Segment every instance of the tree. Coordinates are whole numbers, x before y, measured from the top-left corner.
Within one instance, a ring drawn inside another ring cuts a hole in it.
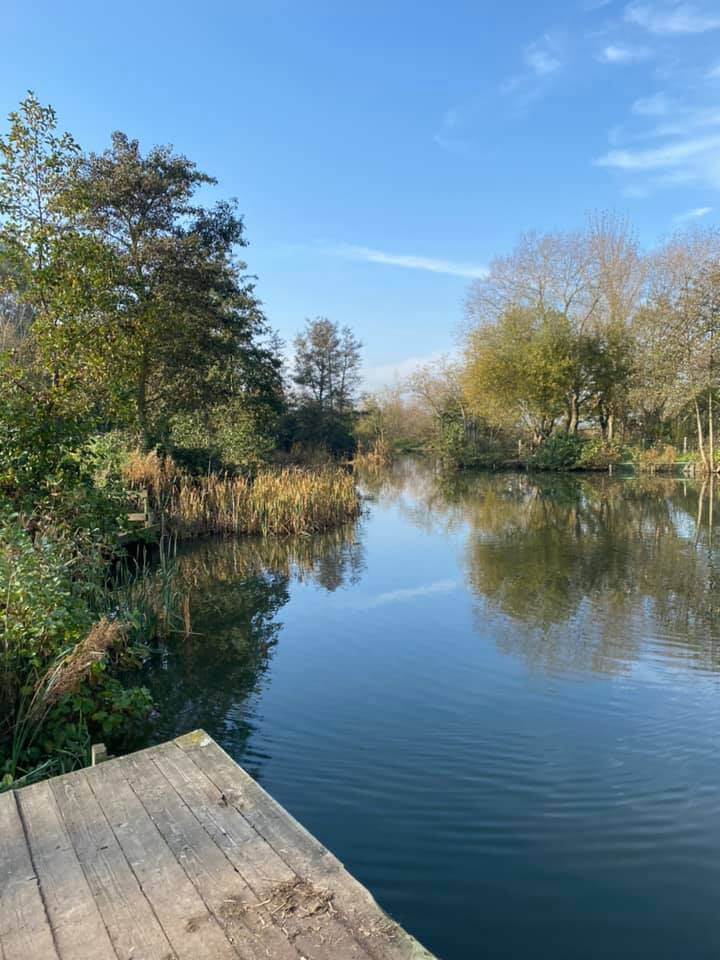
[[[318,317],[314,320],[307,320],[305,330],[295,338],[294,383],[299,387],[301,396],[316,407],[322,413],[344,414],[351,411],[360,379],[359,371],[361,344],[349,327],[339,328],[338,324],[323,317]]]
[[[567,396],[574,388],[578,363],[583,359],[567,318],[560,312],[518,307],[503,313],[497,320],[473,331],[468,338],[462,382],[468,405],[473,412],[500,426],[518,426],[530,430],[534,446],[540,444],[551,434],[567,410]]]
[[[245,264],[234,257],[235,247],[246,245],[242,220],[231,203],[221,202],[209,210],[193,203],[198,187],[215,182],[187,158],[166,147],[156,147],[143,157],[137,141],[115,132],[110,150],[83,158],[63,200],[81,235],[100,245],[110,259],[104,303],[89,343],[90,359],[103,361],[118,415],[137,430],[145,448],[166,437],[172,415],[195,410],[243,391],[251,394],[276,388],[277,363],[258,341],[266,326],[252,283],[244,276]]]
[[[43,274],[51,259],[53,243],[57,241],[66,223],[60,199],[79,154],[79,147],[68,133],[58,134],[56,114],[52,107],[42,105],[30,91],[18,109],[9,115],[9,132],[0,141],[0,216],[2,223],[0,237],[6,261],[15,263],[8,275],[29,285],[30,278],[34,279],[33,294],[41,301]]]
[[[668,417],[692,418],[697,432],[698,448],[704,468],[714,471],[715,465],[714,440],[714,407],[719,384],[717,354],[719,295],[720,232],[716,230],[696,230],[677,234],[655,252],[650,261],[646,300],[635,321],[634,333],[642,349],[638,349],[638,376],[633,398],[642,413],[651,413],[655,424]]]
[[[295,351],[293,381],[297,389],[295,408],[289,424],[289,442],[321,446],[334,453],[350,453],[354,447],[353,417],[356,394],[360,379],[361,344],[347,326],[341,329],[338,324],[322,316],[312,320],[306,320],[305,328],[294,340]]]
[[[566,404],[567,430],[574,434],[597,394],[593,371],[587,360],[593,337],[608,338],[610,328],[614,331],[627,326],[639,300],[643,283],[643,265],[636,242],[626,222],[611,214],[601,213],[590,216],[583,230],[569,233],[525,234],[510,255],[493,260],[486,277],[473,282],[469,291],[466,307],[470,333],[477,328],[486,329],[513,310],[529,310],[537,315],[552,314],[563,317],[575,345],[576,353],[572,378],[568,385]]]

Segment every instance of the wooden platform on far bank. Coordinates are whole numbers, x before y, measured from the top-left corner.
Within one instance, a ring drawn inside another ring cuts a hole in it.
[[[367,890],[206,734],[200,730],[171,742],[0,795],[0,960],[279,960],[433,960],[429,953],[384,914]]]

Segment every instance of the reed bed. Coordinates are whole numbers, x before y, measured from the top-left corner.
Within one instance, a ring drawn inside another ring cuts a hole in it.
[[[382,439],[377,439],[369,448],[361,449],[359,448],[355,453],[351,463],[354,468],[372,471],[375,470],[380,470],[388,466],[392,460],[392,451],[388,443]]]
[[[252,477],[213,474],[192,476],[177,469],[169,458],[162,460],[154,453],[144,458],[134,454],[125,473],[125,478],[132,487],[144,486],[148,490],[168,532],[182,539],[210,534],[240,534],[270,536],[284,536],[322,532],[357,517],[360,511],[360,502],[352,473],[335,464],[314,468],[289,467],[263,470]]]

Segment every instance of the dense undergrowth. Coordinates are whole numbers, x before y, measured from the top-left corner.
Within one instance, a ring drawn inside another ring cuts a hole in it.
[[[151,534],[181,539],[213,534],[305,535],[329,529],[357,516],[360,504],[351,471],[330,462],[316,468],[266,466],[252,474],[192,474],[178,467],[169,456],[126,449],[116,437],[93,438],[84,448],[83,467],[59,490],[48,480],[35,494],[32,506],[27,498],[6,499],[0,510],[0,786],[7,788],[87,764],[91,743],[102,739],[114,751],[126,750],[143,737],[153,706],[149,693],[132,679],[156,640],[187,631],[184,596],[163,562],[147,591],[145,572],[120,546],[120,537],[133,531],[127,517],[129,496],[146,490],[154,526]],[[140,525],[133,534],[140,539],[148,532]]]

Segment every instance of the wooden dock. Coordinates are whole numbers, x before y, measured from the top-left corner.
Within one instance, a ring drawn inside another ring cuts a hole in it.
[[[381,910],[368,891],[202,730],[173,741],[15,791],[0,794],[0,960],[323,960],[432,960],[431,955]]]

